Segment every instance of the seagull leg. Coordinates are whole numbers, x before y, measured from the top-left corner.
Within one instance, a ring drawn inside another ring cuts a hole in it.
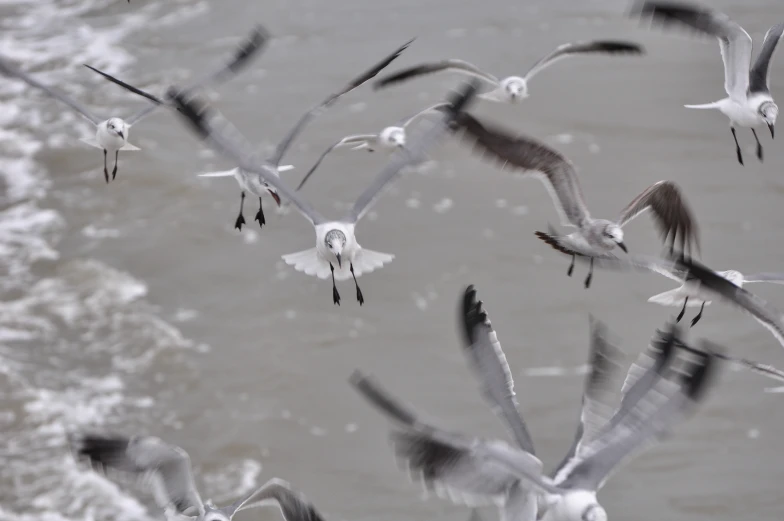
[[[680,322],[686,310],[687,305],[689,298],[690,297],[686,296],[684,302],[682,309],[678,315],[676,319],[676,322]]]
[[[340,305],[340,296],[338,291],[336,287],[334,276],[334,267],[330,261],[330,266],[332,278],[333,292],[333,303],[339,305]],[[353,273],[353,268],[352,270],[352,275]]]
[[[364,304],[364,298],[360,288],[359,288],[356,277],[354,272],[353,263],[350,263],[350,271],[354,280],[356,288],[356,296],[360,306]]]
[[[592,256],[590,262],[589,272],[585,280],[585,289],[589,289],[592,279],[594,263],[594,259]]]
[[[737,159],[741,165],[744,165],[741,149],[738,141],[735,128],[731,126],[731,130],[736,146]]]
[[[705,301],[703,301],[699,313],[695,316],[691,322],[691,327],[694,327],[695,324],[699,322],[702,316],[705,304]]]
[[[751,128],[752,132],[754,136],[757,146],[757,150],[756,151],[758,159],[762,162],[763,160],[763,149],[761,144],[759,140],[755,128]]]
[[[241,190],[241,202],[240,207],[239,214],[235,222],[235,228],[241,231],[242,225],[246,223],[243,214],[243,209],[245,196],[245,192]]]
[[[107,155],[108,153],[106,149],[103,150],[104,158],[104,172],[106,183],[109,183],[109,177],[107,165]]]
[[[112,179],[113,181],[116,177],[117,172],[118,168],[119,150],[115,152],[115,162],[114,167],[112,173]]]
[[[568,269],[567,274],[567,275],[571,277],[574,269],[575,264],[575,260],[576,256],[574,253],[572,256],[571,263]]]
[[[260,227],[262,227],[266,223],[262,205],[262,199],[263,198],[259,197],[259,209],[255,217],[255,221],[256,220],[260,223]]]

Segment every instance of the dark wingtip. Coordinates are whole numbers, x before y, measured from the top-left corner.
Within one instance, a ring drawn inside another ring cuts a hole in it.
[[[251,57],[264,47],[270,38],[270,34],[263,25],[259,24],[254,27],[249,36],[238,48],[233,61],[230,67],[233,72],[235,72],[248,64]]]
[[[682,381],[686,387],[686,393],[689,398],[694,401],[699,401],[704,398],[705,393],[712,382],[715,376],[717,365],[717,356],[713,353],[718,352],[723,348],[710,342],[703,341],[702,346],[702,352],[696,352],[698,359],[692,363]]]
[[[469,285],[463,293],[462,304],[459,317],[463,333],[465,345],[468,346],[473,345],[475,341],[475,329],[478,325],[490,323],[486,311],[483,309],[481,300],[476,300],[477,293],[473,285]]]
[[[453,91],[447,98],[447,103],[449,104],[448,111],[451,115],[453,119],[457,118],[473,100],[480,86],[480,82],[477,78],[471,81],[464,83],[457,91]]]
[[[619,40],[605,40],[597,42],[600,51],[615,54],[625,54],[644,55],[646,52],[645,48],[640,44],[634,42]]]
[[[167,99],[171,100],[178,112],[189,123],[191,127],[200,137],[205,138],[209,135],[209,129],[206,119],[209,114],[209,109],[205,103],[199,101],[195,98],[188,98],[185,93],[178,90],[174,87],[170,87],[166,93]]]
[[[415,416],[406,407],[399,403],[385,392],[381,386],[374,378],[364,375],[360,370],[356,370],[349,376],[349,384],[361,395],[373,405],[389,416],[399,422],[410,426],[416,422]]]

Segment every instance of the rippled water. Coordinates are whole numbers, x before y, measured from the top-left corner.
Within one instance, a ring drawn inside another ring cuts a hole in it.
[[[465,284],[476,283],[512,365],[522,409],[546,464],[556,463],[572,439],[587,348],[589,312],[609,323],[632,359],[671,310],[647,304],[647,297],[670,288],[667,279],[597,272],[590,292],[583,289],[580,267],[573,279],[564,276],[568,263],[532,235],[558,218],[541,184],[506,175],[450,142],[434,153],[435,165],[397,181],[358,229],[362,246],[397,254],[393,263],[361,279],[367,303],[361,308],[353,301],[351,284],[342,284],[343,306],[332,307],[329,284],[284,267],[279,255],[312,247],[312,229],[297,214],[277,215],[266,202],[268,227],[233,231],[238,195],[234,180],[196,178],[195,173],[234,166],[201,147],[168,113],[155,114],[134,128],[130,140],[144,150],[121,156],[117,182],[104,184],[100,152],[79,143],[89,125],[61,106],[15,81],[0,81],[0,351],[0,520],[136,520],[160,517],[147,495],[132,487],[118,486],[76,465],[66,449],[65,434],[80,430],[156,434],[189,450],[204,497],[223,502],[276,475],[301,488],[330,519],[463,519],[467,512],[437,499],[421,502],[418,491],[395,466],[386,443],[386,425],[345,384],[352,369],[363,368],[445,426],[483,435],[505,434],[480,399],[464,363],[455,329],[457,299]],[[686,111],[682,104],[713,101],[723,95],[721,63],[715,42],[645,31],[623,16],[629,5],[611,0],[504,2],[399,1],[391,4],[353,0],[230,1],[0,0],[0,52],[107,116],[112,109],[128,115],[144,105],[81,67],[86,62],[156,92],[220,62],[255,22],[264,23],[276,38],[251,70],[213,93],[214,104],[263,150],[273,145],[305,108],[411,37],[419,37],[395,66],[448,57],[463,57],[499,75],[516,73],[563,41],[601,37],[636,39],[649,49],[646,58],[596,58],[559,63],[532,81],[530,100],[516,107],[480,105],[475,112],[550,142],[578,165],[588,204],[595,215],[610,217],[643,188],[663,178],[678,181],[701,223],[703,259],[712,267],[750,272],[780,270],[784,151],[765,137],[766,163],[755,161],[750,133],[740,132],[748,166],[737,165],[726,121],[718,113]],[[767,381],[727,369],[701,412],[668,440],[615,474],[600,495],[613,520],[776,518],[780,516],[778,440],[783,429],[779,394],[762,393]],[[447,75],[424,79],[387,91],[358,90],[309,127],[288,158],[298,169],[285,175],[297,181],[324,147],[347,133],[372,132],[442,97],[456,82]],[[348,205],[385,161],[382,155],[343,151],[329,158],[305,193],[327,215]],[[718,341],[737,354],[782,365],[779,345],[751,319],[714,303],[692,335]],[[715,5],[736,17],[758,41],[780,13],[778,1],[723,2]],[[628,226],[628,246],[639,252],[657,253],[656,233],[645,217]],[[752,288],[782,307],[781,287]],[[276,510],[242,513],[237,519],[278,519]],[[774,59],[771,78],[775,94],[784,77]]]

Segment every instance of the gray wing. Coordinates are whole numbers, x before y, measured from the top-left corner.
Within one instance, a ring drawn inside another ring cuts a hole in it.
[[[448,103],[442,102],[430,106],[414,114],[403,119],[398,121],[396,125],[404,128],[406,127],[420,117],[430,113],[433,113],[445,110],[448,106]]]
[[[372,183],[357,199],[345,218],[347,222],[355,223],[360,220],[379,196],[385,187],[398,176],[405,167],[413,165],[425,160],[427,151],[448,131],[449,126],[462,112],[465,107],[472,102],[478,87],[478,83],[475,79],[472,83],[465,84],[459,91],[451,94],[448,101],[450,108],[444,111],[443,117],[428,129],[410,137],[406,146],[398,149],[385,167],[376,177]]]
[[[590,216],[584,201],[575,168],[565,157],[545,144],[527,136],[516,136],[504,129],[481,122],[471,114],[463,113],[456,122],[455,128],[461,130],[463,139],[473,147],[474,151],[499,163],[502,169],[508,167],[521,170],[525,174],[536,174],[545,184],[564,223],[578,227]]]
[[[365,83],[377,75],[401,54],[414,40],[412,39],[403,45],[367,70],[353,79],[341,90],[329,96],[323,101],[305,113],[289,132],[286,134],[278,145],[274,154],[269,160],[273,164],[277,166],[280,162],[293,141],[302,131],[307,124],[315,117],[320,114],[339,99],[342,96],[352,91]]]
[[[182,93],[171,90],[168,94],[178,114],[199,137],[206,142],[216,151],[235,161],[240,168],[246,171],[255,173],[292,203],[307,220],[316,225],[326,220],[304,199],[296,192],[292,190],[280,179],[275,167],[246,152],[250,147],[246,139],[235,129],[224,120],[223,130],[216,128],[213,123],[217,118],[214,111],[195,98],[187,99]],[[227,131],[232,131],[233,137],[226,136]]]
[[[186,515],[204,514],[204,506],[194,483],[189,455],[182,448],[166,443],[156,437],[142,436],[127,438],[84,435],[71,438],[72,447],[78,459],[87,459],[97,471],[110,469],[139,476],[153,476],[156,500],[163,509],[173,505],[178,513]]]
[[[752,283],[765,282],[779,284],[784,284],[784,273],[766,272],[761,273],[757,273],[748,275],[744,275],[743,280],[744,284],[747,283]]]
[[[292,489],[290,483],[278,478],[272,478],[258,489],[241,500],[226,508],[222,509],[230,520],[236,512],[268,505],[272,503],[277,505],[286,521],[324,521],[322,517],[311,502],[301,493]]]
[[[618,468],[622,462],[651,442],[659,439],[684,418],[704,396],[707,389],[713,378],[716,366],[715,357],[709,352],[703,352],[685,367],[685,373],[676,377],[676,381],[665,381],[663,386],[649,392],[637,407],[641,409],[640,414],[608,431],[591,445],[592,454],[581,461],[560,485],[567,489],[596,490],[600,489],[610,474]]]
[[[725,71],[725,90],[732,99],[745,102],[749,85],[749,76],[753,43],[751,38],[743,28],[724,14],[714,10],[674,2],[648,1],[639,2],[633,13],[666,26],[674,25],[689,28],[703,34],[715,37],[719,40]]]
[[[471,63],[462,60],[454,59],[449,59],[441,61],[421,64],[407,68],[379,79],[374,84],[375,90],[399,83],[421,76],[443,71],[449,71],[456,72],[472,76],[495,86],[499,85],[499,80],[494,76],[483,71]]]
[[[770,331],[779,343],[784,347],[784,315],[765,300],[732,283],[709,268],[691,259],[678,259],[678,265],[692,277],[699,280],[701,289],[705,289],[710,291],[727,302],[749,313],[759,322]]]
[[[699,234],[696,220],[676,184],[671,181],[660,181],[647,188],[622,210],[618,219],[619,226],[623,226],[636,217],[647,210],[651,211],[656,225],[664,243],[670,242],[670,251],[674,249],[676,240],[680,239],[680,250],[690,254],[694,246],[699,253]]]
[[[303,187],[306,182],[319,166],[328,154],[332,152],[336,148],[347,145],[355,144],[359,144],[375,140],[378,136],[375,134],[364,134],[358,135],[347,136],[329,146],[319,157],[315,163],[306,174],[296,188],[297,192]]]
[[[589,362],[590,370],[585,382],[578,428],[572,445],[563,459],[551,474],[555,482],[562,480],[561,472],[573,458],[581,457],[582,449],[585,445],[595,439],[610,420],[613,414],[613,407],[609,402],[612,396],[616,377],[621,368],[620,361],[623,357],[623,353],[610,341],[610,336],[607,325],[591,316],[590,321],[591,336]]]
[[[611,40],[596,40],[592,41],[574,42],[562,44],[550,53],[539,60],[529,69],[525,75],[525,79],[529,80],[542,70],[559,60],[567,57],[585,54],[631,54],[640,55],[645,53],[644,48],[640,45],[634,42]]]
[[[750,72],[749,93],[769,93],[768,77],[769,65],[778,43],[784,33],[784,23],[779,23],[771,28],[766,34],[762,48]]]
[[[0,74],[5,76],[19,79],[31,86],[39,89],[73,109],[95,125],[99,124],[103,121],[94,115],[84,106],[65,94],[40,82],[23,71],[14,66],[5,58],[0,58]]]
[[[473,372],[480,382],[483,396],[491,405],[495,412],[504,422],[512,434],[519,447],[530,454],[535,454],[533,441],[523,419],[519,413],[512,375],[504,353],[481,302],[476,300],[476,292],[473,286],[468,286],[464,292],[459,320],[462,326],[464,340],[463,345]]]

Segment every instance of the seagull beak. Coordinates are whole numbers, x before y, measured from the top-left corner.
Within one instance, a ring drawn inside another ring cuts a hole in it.
[[[774,124],[770,123],[768,123],[768,127],[770,131],[772,139],[775,139]]]
[[[269,190],[268,190],[270,194],[276,202],[279,207],[280,207],[281,203],[281,201],[280,197],[277,192]]]
[[[624,252],[628,254],[628,250],[624,243],[622,242],[618,242],[617,244]]]
[[[123,139],[125,139],[124,134],[122,131],[119,131],[117,132],[119,136]]]
[[[342,267],[341,260],[341,254],[337,253],[336,256],[339,267],[340,268]]]

